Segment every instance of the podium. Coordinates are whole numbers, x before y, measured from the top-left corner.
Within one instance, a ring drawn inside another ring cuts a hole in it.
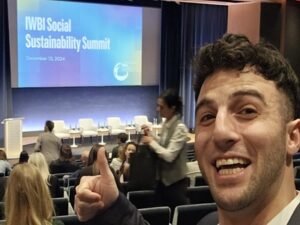
[[[22,149],[22,131],[23,119],[25,118],[8,118],[3,120],[1,123],[4,124],[4,145],[7,158],[18,158]]]

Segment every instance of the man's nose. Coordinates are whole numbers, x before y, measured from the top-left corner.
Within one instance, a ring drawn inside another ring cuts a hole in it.
[[[229,114],[226,110],[224,110],[217,113],[215,120],[213,135],[213,140],[216,145],[222,150],[228,150],[238,141],[240,136],[239,135],[236,128],[236,122],[233,116]]]

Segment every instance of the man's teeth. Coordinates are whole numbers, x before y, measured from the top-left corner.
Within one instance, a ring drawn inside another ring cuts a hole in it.
[[[238,164],[244,165],[248,163],[246,160],[239,158],[230,158],[228,159],[220,159],[216,161],[216,166],[218,170],[221,166],[231,165]]]
[[[216,161],[216,167],[220,175],[229,175],[238,173],[245,169],[245,168],[249,163],[247,160],[239,158],[230,158],[226,159],[220,159]]]
[[[220,175],[230,175],[238,173],[242,171],[243,170],[245,169],[243,168],[236,168],[232,169],[221,169],[219,172]]]

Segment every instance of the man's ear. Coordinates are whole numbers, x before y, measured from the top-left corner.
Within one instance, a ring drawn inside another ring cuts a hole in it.
[[[290,121],[287,125],[287,150],[288,154],[293,155],[297,153],[300,147],[300,119],[296,119],[292,121]]]

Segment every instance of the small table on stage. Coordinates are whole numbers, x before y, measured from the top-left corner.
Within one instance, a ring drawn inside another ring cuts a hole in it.
[[[131,140],[131,136],[129,135],[137,133],[136,132],[136,127],[134,126],[127,126],[126,125],[125,130],[128,134],[128,138],[127,142],[130,142]]]
[[[80,137],[81,133],[81,131],[77,129],[73,129],[69,131],[70,135],[70,136],[73,140],[73,142],[71,146],[72,147],[78,147],[78,145],[76,145],[75,139],[76,137]]]
[[[109,135],[109,129],[107,128],[103,128],[105,127],[97,129],[98,135],[101,136],[101,142],[97,144],[101,145],[105,145],[106,144],[103,139],[104,139],[104,135]]]

